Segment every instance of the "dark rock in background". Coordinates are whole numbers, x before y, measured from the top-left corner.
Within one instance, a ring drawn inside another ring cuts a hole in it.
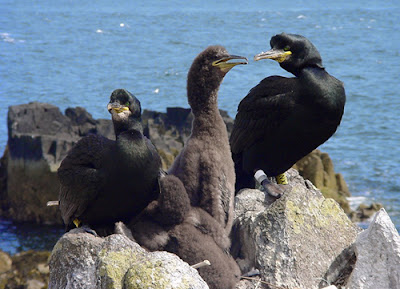
[[[346,183],[343,177],[340,173],[335,173],[333,163],[328,154],[320,151],[317,149],[300,160],[294,166],[304,178],[310,180],[322,192],[325,197],[335,199],[341,206],[347,214],[351,211],[346,197],[350,197],[350,193]]]
[[[22,288],[35,289],[47,288],[49,277],[49,272],[48,259],[50,256],[50,252],[42,251],[31,251],[22,252],[12,256],[0,251],[0,289],[6,288],[7,289],[18,289]]]
[[[58,107],[48,104],[35,102],[16,106],[10,106],[8,114],[8,148],[2,162],[6,165],[6,186],[6,193],[2,193],[2,216],[21,222],[30,222],[50,224],[61,223],[60,216],[57,207],[46,207],[47,200],[58,200],[59,183],[56,173],[60,163],[67,153],[82,136],[100,131],[109,136],[113,129],[110,122],[95,121],[84,108],[67,109],[67,115],[62,114]]]
[[[48,224],[61,223],[61,219],[56,207],[46,207],[46,202],[50,200],[57,200],[59,187],[56,172],[60,163],[67,153],[80,138],[92,133],[103,135],[111,139],[115,138],[111,119],[95,119],[83,108],[79,107],[66,109],[65,115],[61,113],[58,107],[49,104],[33,102],[16,106],[10,106],[8,116],[8,126],[9,134],[8,145],[0,162],[0,216],[21,222],[31,222]],[[174,107],[167,109],[166,113],[144,110],[142,116],[144,132],[153,142],[158,149],[163,161],[163,165],[166,170],[182,148],[191,131],[192,114],[189,109]],[[350,194],[342,175],[335,173],[332,162],[328,155],[316,150],[298,162],[295,166],[303,177],[312,181],[315,186],[321,190],[324,196],[333,198],[340,203],[346,213],[350,213],[349,205],[346,199]],[[229,133],[233,126],[233,119],[228,116],[227,112],[221,111]]]

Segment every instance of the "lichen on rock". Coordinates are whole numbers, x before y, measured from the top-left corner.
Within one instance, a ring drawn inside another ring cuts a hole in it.
[[[50,259],[50,275],[49,288],[77,288],[128,289],[144,288],[171,289],[204,289],[208,287],[196,270],[192,268],[176,256],[166,252],[148,252],[124,235],[114,234],[104,238],[96,237],[85,232],[81,229],[74,229],[62,237],[55,246]]]
[[[306,288],[319,288],[324,285],[323,279],[333,283],[345,268],[354,254],[351,247],[359,230],[348,218],[344,212],[334,200],[324,198],[321,192],[306,183],[296,170],[291,169],[287,173],[292,189],[277,200],[271,201],[269,196],[260,191],[254,190],[242,190],[236,197],[236,218],[234,242],[240,242],[241,249],[237,252],[237,256],[242,259],[239,263],[244,273],[254,267],[259,269],[264,280],[276,286]],[[259,203],[250,207],[251,212],[246,210],[249,200]],[[334,262],[339,258],[345,262]]]

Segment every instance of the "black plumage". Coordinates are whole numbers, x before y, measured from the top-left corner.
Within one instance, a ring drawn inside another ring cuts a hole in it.
[[[58,171],[58,176],[61,184],[59,199],[61,214],[67,228],[71,228],[73,223],[76,219],[83,224],[97,230],[112,226],[118,221],[127,221],[138,214],[153,200],[159,196],[158,178],[161,167],[161,161],[156,149],[150,141],[143,134],[141,122],[141,109],[140,102],[130,93],[123,89],[118,89],[111,94],[108,109],[112,116],[116,138],[115,142],[99,135],[90,135],[81,139],[71,150],[62,162]]]
[[[240,64],[247,64],[247,59],[243,57],[230,55],[223,46],[210,46],[198,55],[193,62],[189,71],[187,81],[187,96],[193,114],[193,118],[191,134],[182,150],[175,160],[169,172],[177,177],[182,181],[189,196],[192,206],[203,208],[225,228],[228,233],[231,229],[233,221],[233,206],[235,175],[226,126],[219,112],[217,100],[219,87],[226,73],[234,66]]]
[[[255,56],[254,60],[271,59],[278,61],[281,67],[296,76],[289,78],[278,76],[271,76],[264,79],[256,86],[252,88],[246,97],[240,102],[233,129],[230,139],[232,154],[235,164],[236,178],[236,191],[248,187],[254,187],[254,172],[260,168],[269,176],[276,176],[283,173],[299,160],[330,138],[335,132],[342,119],[346,97],[342,82],[327,73],[322,65],[322,61],[319,53],[313,44],[303,36],[284,33],[271,37],[270,45],[272,49]]]

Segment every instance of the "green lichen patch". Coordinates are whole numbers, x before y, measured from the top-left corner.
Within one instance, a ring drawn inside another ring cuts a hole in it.
[[[106,286],[106,288],[115,289],[123,288],[123,283],[124,277],[129,268],[139,259],[135,251],[126,249],[127,250],[114,251],[110,251],[102,250],[99,255],[99,259],[100,261],[98,270],[100,277]]]

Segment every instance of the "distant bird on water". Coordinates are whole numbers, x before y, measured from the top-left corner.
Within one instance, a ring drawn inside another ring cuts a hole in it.
[[[239,104],[230,141],[236,174],[236,192],[243,188],[254,187],[254,175],[259,169],[266,173],[256,176],[263,181],[263,185],[270,194],[278,196],[282,191],[279,187],[270,183],[265,174],[269,177],[277,177],[277,183],[287,183],[284,173],[299,160],[330,138],[335,132],[340,123],[343,114],[346,97],[342,82],[327,73],[322,64],[321,56],[313,44],[303,36],[292,34],[281,33],[272,37],[270,43],[272,49],[255,56],[253,60],[272,59],[278,62],[282,68],[296,76],[289,78],[278,76],[271,76],[264,79],[256,86],[252,88],[246,97]]]
[[[98,135],[90,135],[80,140],[69,152],[58,169],[58,176],[61,184],[60,188],[59,203],[62,217],[67,229],[73,228],[73,223],[77,226],[85,225],[93,229],[103,231],[103,229],[113,228],[115,221],[127,221],[138,214],[153,200],[159,196],[158,178],[161,167],[161,161],[156,149],[150,141],[144,136],[141,121],[141,108],[139,100],[125,89],[117,89],[111,95],[107,109],[111,113],[116,137],[116,142]]]
[[[187,81],[187,96],[194,118],[193,118],[191,135],[170,169],[169,173],[176,176],[182,181],[189,196],[192,206],[203,208],[229,232],[233,222],[233,206],[235,175],[226,126],[219,112],[217,100],[219,87],[224,77],[230,69],[239,64],[248,64],[245,57],[230,55],[223,46],[210,46],[196,57],[189,71]]]

